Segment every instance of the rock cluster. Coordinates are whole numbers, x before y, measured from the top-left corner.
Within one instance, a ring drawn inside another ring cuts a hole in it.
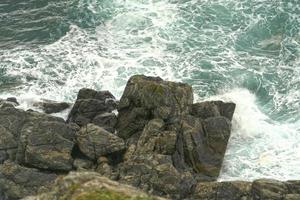
[[[0,200],[12,200],[21,198],[48,190],[55,179],[60,176],[51,190],[37,197],[31,197],[27,199],[84,199],[81,195],[100,195],[108,190],[122,193],[122,188],[133,189],[121,184],[129,184],[151,194],[174,199],[291,199],[298,196],[298,182],[290,182],[284,183],[267,180],[260,180],[252,183],[242,182],[228,182],[220,183],[214,181],[218,178],[231,130],[231,122],[235,108],[235,103],[216,101],[193,103],[193,90],[188,84],[165,81],[158,77],[148,77],[141,75],[130,77],[119,103],[109,91],[96,91],[89,89],[81,89],[66,121],[62,119],[44,113],[54,113],[68,108],[69,104],[47,101],[37,104],[46,112],[25,111],[15,108],[18,104],[16,100],[12,98],[0,101]],[[99,176],[105,176],[120,183],[111,182]],[[71,173],[68,177],[62,178],[71,171],[80,171],[80,173]],[[148,196],[144,199],[158,199]]]

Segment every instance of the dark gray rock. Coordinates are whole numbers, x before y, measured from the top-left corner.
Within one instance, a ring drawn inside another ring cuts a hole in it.
[[[71,154],[74,145],[75,135],[75,131],[72,127],[65,123],[63,119],[39,113],[35,112],[29,112],[27,120],[25,124],[24,124],[20,133],[20,137],[18,145],[17,160],[18,163],[33,166],[37,168],[43,169],[56,170],[61,170],[68,171],[72,169],[72,165],[73,161]]]
[[[176,122],[178,116],[188,112],[188,108],[193,102],[193,95],[192,88],[187,84],[164,81],[157,77],[148,77],[141,75],[136,75],[131,77],[127,83],[126,87],[119,104],[118,111],[119,112],[118,119],[118,123],[117,127],[119,136],[125,139],[129,138],[134,134],[142,130],[149,120],[156,118],[160,118],[172,122]]]
[[[45,100],[41,102],[37,102],[32,105],[41,109],[46,113],[48,114],[57,113],[61,112],[71,107],[71,104],[64,102],[59,102],[47,100]]]
[[[68,122],[72,122],[76,123],[80,126],[83,126],[93,121],[94,118],[98,115],[115,110],[117,106],[115,98],[109,91],[97,91],[99,92],[89,89],[85,89],[85,88],[80,90],[78,94],[77,99],[68,117]]]
[[[125,144],[123,140],[117,136],[109,132],[104,129],[93,124],[87,124],[86,126],[82,127],[78,133],[77,134],[77,142],[78,146],[82,153],[83,153],[88,157],[93,160],[97,160],[100,156],[104,156],[115,152],[120,152],[124,150],[125,150]]]
[[[116,117],[115,113],[102,113],[104,114],[100,114],[93,118],[92,123],[103,128],[109,132],[114,133],[115,133],[116,127],[115,129],[117,122],[117,115]]]
[[[16,98],[14,97],[8,97],[6,100],[6,101],[14,103],[15,105],[19,105],[19,104]]]
[[[4,196],[4,200],[15,200],[20,199],[26,196],[36,194],[40,190],[46,190],[46,188],[50,187],[53,182],[57,177],[57,175],[45,172],[42,172],[36,169],[26,168],[18,165],[11,162],[6,162],[0,166],[0,190]]]
[[[235,110],[236,105],[233,103],[227,103],[220,101],[210,101],[206,102],[196,103],[191,106],[191,114],[197,117],[204,119],[206,119],[210,117],[216,117],[221,116],[225,117],[231,121]]]

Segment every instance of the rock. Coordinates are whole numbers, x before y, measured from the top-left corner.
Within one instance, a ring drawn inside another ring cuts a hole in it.
[[[117,115],[116,117],[115,113],[103,113],[98,115],[93,119],[92,123],[103,128],[109,132],[114,133],[115,133],[115,129],[117,122]]]
[[[190,197],[189,199],[198,200],[250,200],[251,198],[251,184],[253,183],[241,181],[233,181],[231,182],[200,182],[196,184],[194,192]]]
[[[0,166],[0,190],[3,194],[2,199],[7,200],[16,200],[24,197],[30,195],[34,195],[40,190],[44,190],[48,188],[55,179],[56,179],[57,175],[45,172],[42,172],[36,169],[26,168],[15,164],[10,162],[6,162]]]
[[[3,99],[0,99],[0,105],[2,108],[7,107],[15,107],[19,105],[19,103],[18,103],[16,98],[14,97],[10,97],[5,100]]]
[[[99,200],[134,200],[166,200],[166,199],[158,197],[148,195],[144,193],[133,187],[115,182],[101,176],[97,173],[89,172],[84,172],[76,173],[72,172],[67,176],[63,178],[57,180],[51,191],[51,192],[25,198],[24,200],[58,200],[62,199],[75,200]]]
[[[16,152],[18,145],[13,134],[8,130],[4,127],[0,125],[0,164],[1,164],[6,160],[10,158],[12,161],[14,158],[13,156],[9,156]],[[11,151],[12,153],[12,154],[10,153]]]
[[[49,100],[45,100],[41,102],[37,102],[32,105],[41,109],[46,113],[48,114],[57,113],[61,112],[71,107],[71,104],[64,102],[58,102]]]
[[[231,121],[235,110],[235,106],[237,106],[233,103],[225,103],[221,101],[208,101],[210,102],[206,102],[196,103],[191,106],[191,114],[197,117],[204,119],[206,119],[210,117],[216,117],[221,116],[225,117]]]
[[[7,103],[5,107],[3,103],[1,107],[0,105],[0,164],[4,162],[6,160],[15,160],[17,150],[18,146],[18,142],[20,134],[20,132],[27,118],[27,114],[25,111],[17,109],[12,105]]]
[[[287,181],[287,183],[286,183],[288,188],[288,192],[292,194],[300,194],[300,180],[293,180],[291,181]]]
[[[159,118],[167,120],[170,122],[175,122],[178,116],[188,112],[188,108],[193,102],[193,95],[192,88],[187,84],[164,81],[157,77],[148,77],[141,75],[135,75],[130,78],[127,84],[124,92],[121,98],[118,109],[119,114],[117,127],[119,136],[125,139],[129,138],[134,134],[142,130],[149,120],[155,118]]]
[[[93,166],[93,162],[90,160],[84,159],[80,159],[78,158],[74,160],[74,164],[73,164],[76,170],[91,169]]]
[[[24,124],[20,133],[20,137],[18,145],[17,158],[16,158],[18,163],[33,166],[37,168],[43,169],[54,170],[59,170],[68,171],[72,169],[73,158],[71,157],[71,153],[74,145],[75,135],[75,130],[71,127],[65,123],[63,119],[35,112],[28,112],[27,120]]]
[[[93,124],[87,124],[86,126],[82,127],[78,133],[77,134],[77,142],[78,146],[82,153],[83,153],[90,158],[90,159],[95,160],[101,156],[107,155],[116,152],[120,152],[124,150],[125,150],[125,144],[123,140],[117,136],[105,130],[104,129]]]
[[[16,98],[14,97],[8,97],[6,100],[6,101],[14,103],[17,107],[19,104]]]
[[[266,179],[261,179],[253,182],[252,187],[252,191],[253,199],[256,200],[266,199],[279,200],[283,199],[288,189],[286,184],[282,182],[274,180]]]
[[[182,199],[190,190],[193,184],[188,184],[184,180],[184,174],[180,174],[177,170],[172,164],[172,160],[171,156],[167,155],[155,154],[143,154],[141,155],[137,155],[133,157],[129,160],[119,165],[119,169],[120,173],[119,181],[137,187],[141,188],[145,191],[151,192],[156,195],[164,196],[168,196],[174,199]],[[189,180],[190,181],[194,180],[191,177]]]
[[[300,194],[287,194],[284,198],[283,200],[299,200],[300,198]]]
[[[89,89],[85,89],[85,88],[80,90],[78,94],[77,99],[68,117],[68,122],[72,122],[76,123],[81,126],[83,126],[93,121],[94,118],[98,115],[103,114],[109,112],[109,113],[116,109],[117,106],[115,98],[109,91],[97,91],[99,92]]]

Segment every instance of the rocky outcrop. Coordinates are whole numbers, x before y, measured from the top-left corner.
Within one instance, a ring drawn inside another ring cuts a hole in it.
[[[121,184],[117,182],[112,181],[106,178],[99,176],[99,174],[90,172],[83,172],[81,173],[71,173],[67,176],[56,181],[56,182],[50,193],[44,193],[38,196],[34,196],[25,198],[24,200],[63,200],[61,199],[70,200],[166,200],[166,199],[149,195],[140,191],[137,189],[130,186]]]
[[[99,119],[99,115],[102,115],[106,113],[110,113],[114,110],[116,109],[117,105],[115,98],[109,91],[97,91],[89,89],[81,89],[78,94],[77,99],[70,113],[69,114],[67,121],[69,122],[73,122],[81,126],[87,125],[89,123],[94,122],[98,123],[97,116]],[[104,127],[108,128],[108,131],[111,131],[111,128],[110,123],[115,124],[109,120],[107,120],[107,124],[105,123],[100,125],[107,125]],[[106,116],[102,116],[103,119]],[[102,123],[104,122],[99,122]]]
[[[119,171],[118,180],[141,188],[147,191],[151,191],[155,194],[168,196],[175,199],[183,199],[191,192],[197,180],[213,180],[217,178],[221,167],[231,129],[231,120],[236,105],[232,103],[214,102],[206,102],[193,104],[193,95],[192,88],[187,84],[165,81],[157,77],[148,77],[141,75],[137,75],[130,78],[120,101],[118,109],[117,135],[125,140],[127,147],[127,151],[123,157],[123,161],[116,167],[112,167],[111,172]]]
[[[0,108],[0,163],[12,162],[17,166],[22,169],[53,176],[57,174],[64,175],[70,171],[94,171],[99,174],[72,174],[69,178],[57,180],[64,180],[53,188],[55,197],[48,193],[49,197],[72,199],[76,199],[81,190],[89,190],[89,186],[97,183],[101,186],[90,190],[92,194],[97,194],[103,190],[100,175],[105,176],[124,184],[129,184],[152,194],[167,197],[171,199],[180,199],[197,198],[203,194],[195,193],[203,181],[213,181],[218,177],[230,135],[231,125],[235,104],[216,101],[193,103],[193,90],[188,84],[165,81],[157,77],[148,77],[141,75],[130,77],[119,103],[109,91],[96,91],[89,89],[81,89],[78,94],[77,99],[68,117],[67,122],[60,118],[32,111],[24,111],[14,108],[15,104],[4,101]],[[63,105],[48,101],[49,105],[43,104],[45,112],[51,113],[61,109]],[[0,188],[0,192],[8,199],[12,197],[9,190]],[[69,189],[71,183],[77,185],[66,197],[62,192]],[[10,180],[7,173],[1,173],[5,179]],[[33,194],[38,190],[33,190],[25,195]],[[118,108],[118,117],[113,111]],[[105,186],[109,183],[105,182]]]

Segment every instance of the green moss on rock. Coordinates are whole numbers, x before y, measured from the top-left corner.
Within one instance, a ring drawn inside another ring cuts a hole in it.
[[[137,196],[139,197],[131,197],[117,192],[111,191],[104,189],[100,189],[102,190],[96,190],[85,192],[83,192],[70,199],[73,200],[154,200],[153,198],[147,197]]]

